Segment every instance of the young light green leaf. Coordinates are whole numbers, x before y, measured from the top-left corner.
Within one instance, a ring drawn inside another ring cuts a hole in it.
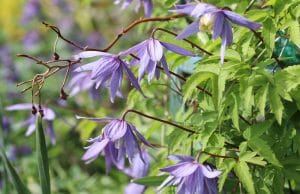
[[[184,101],[185,101],[191,96],[193,92],[196,88],[198,85],[207,80],[213,76],[215,75],[213,73],[205,72],[198,72],[189,77],[189,78],[186,82],[183,88],[184,94]]]
[[[234,170],[237,176],[241,182],[243,186],[249,194],[255,194],[254,182],[253,181],[251,173],[248,166],[246,162],[241,161],[235,164]]]
[[[40,182],[43,194],[51,194],[50,187],[50,179],[49,170],[48,157],[46,144],[44,132],[42,125],[42,118],[39,116],[37,116],[36,123],[36,128],[37,126],[36,133],[36,147],[37,153],[38,167]]]
[[[259,110],[261,116],[265,116],[265,109],[267,98],[268,91],[269,89],[269,83],[268,83],[264,85],[258,90],[256,95],[257,97],[256,103]]]
[[[5,169],[7,172],[18,194],[30,194],[29,190],[28,189],[21,180],[16,171],[8,159],[6,155],[4,150],[1,147],[1,156]]]
[[[219,192],[221,192],[223,188],[225,182],[228,177],[229,172],[232,170],[236,163],[237,162],[233,159],[228,159],[230,160],[224,160],[220,167],[217,169],[219,169],[223,172],[222,173],[219,178],[218,182],[218,186]]]
[[[239,125],[239,117],[238,108],[238,104],[236,96],[233,94],[232,95],[232,96],[234,100],[234,104],[232,110],[231,117],[232,115],[232,120],[234,127],[235,127],[239,130],[240,130]]]
[[[259,138],[250,138],[252,139],[248,140],[248,145],[252,150],[258,152],[260,156],[264,157],[267,161],[274,165],[278,167],[282,167],[281,163],[278,160],[276,156],[271,148],[263,139]]]
[[[257,152],[246,151],[246,152],[241,153],[240,157],[239,158],[240,161],[244,161],[250,163],[252,163],[258,165],[264,166],[268,163],[262,160],[265,158],[261,157],[256,157]]]
[[[244,138],[249,140],[250,139],[259,137],[266,131],[270,128],[274,121],[275,120],[267,120],[267,121],[260,123],[255,124],[247,128],[243,133]]]
[[[276,27],[275,23],[274,23],[273,19],[269,18],[267,18],[263,24],[263,29],[262,33],[265,45],[267,50],[268,56],[269,57],[273,56],[272,55],[275,43]]]
[[[142,185],[149,186],[158,186],[169,176],[167,175],[164,175],[160,176],[151,176],[135,179],[134,178],[131,182]]]
[[[280,96],[276,90],[276,88],[272,87],[271,86],[269,92],[270,106],[273,114],[274,112],[275,116],[275,117],[278,123],[281,124],[282,120],[282,118],[284,107],[281,101],[281,100]]]

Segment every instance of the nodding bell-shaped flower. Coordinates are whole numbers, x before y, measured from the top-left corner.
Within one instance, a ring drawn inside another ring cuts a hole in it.
[[[191,16],[197,19],[183,30],[177,37],[177,39],[183,39],[196,33],[200,30],[201,31],[212,31],[212,36],[213,40],[214,40],[220,37],[222,39],[221,52],[221,62],[223,65],[226,46],[231,44],[233,39],[232,28],[230,22],[250,29],[255,30],[262,26],[261,24],[251,21],[240,15],[233,12],[229,10],[217,8],[215,6],[203,3],[196,4],[177,5],[175,10],[171,10],[179,13],[183,13]]]
[[[137,130],[133,125],[123,120],[111,118],[97,118],[81,117],[77,116],[78,119],[86,119],[98,122],[109,122],[103,129],[102,134],[94,138],[88,140],[91,144],[90,146],[86,147],[87,149],[86,153],[83,155],[82,159],[88,163],[94,160],[102,153],[104,154],[106,163],[106,170],[108,173],[113,165],[119,169],[124,171],[125,164],[125,160],[128,160],[129,164],[133,165],[134,161],[138,159],[142,161],[146,164],[147,159],[146,155],[142,153],[141,144],[143,144],[149,147],[153,147]]]
[[[121,89],[123,76],[123,72],[124,70],[129,80],[133,86],[135,88],[143,95],[144,95],[137,80],[129,68],[127,63],[120,58],[124,55],[119,54],[117,55],[103,52],[95,51],[84,51],[72,57],[77,60],[82,58],[101,57],[97,60],[79,67],[74,70],[76,72],[83,72],[87,71],[91,72],[90,78],[93,83],[97,89],[102,86],[106,86],[110,80],[110,96],[111,102],[113,102],[117,94],[121,93]]]
[[[196,55],[185,49],[176,45],[161,41],[152,37],[132,47],[125,51],[121,52],[122,55],[136,54],[136,56],[140,59],[138,60],[134,58],[132,62],[131,60],[131,65],[138,63],[140,64],[138,72],[138,76],[139,80],[141,80],[146,72],[148,72],[148,81],[150,82],[154,77],[155,75],[158,80],[160,74],[160,70],[156,68],[161,65],[163,69],[168,76],[170,76],[169,70],[166,59],[163,52],[163,48],[164,48],[170,51],[184,56],[188,56],[195,57]]]
[[[161,171],[169,173],[170,175],[158,188],[157,190],[160,191],[167,186],[176,186],[176,194],[183,194],[187,193],[192,194],[218,194],[217,182],[217,178],[222,172],[214,169],[208,165],[205,165],[197,162],[194,157],[188,156],[174,155],[170,155],[168,158],[171,160],[175,160],[179,162],[174,165],[167,167],[161,169]]]
[[[46,129],[45,129],[51,140],[51,143],[54,144],[56,143],[56,136],[53,127],[53,121],[55,118],[55,112],[51,109],[47,107],[43,107],[43,111],[44,115],[42,118],[47,124]],[[36,115],[32,115],[26,120],[21,123],[21,126],[28,126],[28,128],[25,135],[28,136],[32,134],[35,131],[36,127],[36,119],[37,115],[35,114]],[[6,107],[7,112],[8,111],[12,111],[27,110],[27,111],[32,110],[32,104],[26,103],[24,104],[16,104]],[[37,105],[34,106],[37,107]]]

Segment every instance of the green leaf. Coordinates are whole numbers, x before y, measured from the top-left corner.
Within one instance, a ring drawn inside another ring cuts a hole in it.
[[[278,167],[282,167],[282,166],[278,160],[276,156],[271,148],[263,139],[259,138],[253,138],[249,140],[248,139],[248,144],[250,148],[254,151],[255,151],[260,154],[259,155],[263,157],[269,162],[274,165]]]
[[[227,159],[229,160],[224,160],[220,167],[217,169],[219,169],[223,172],[222,173],[219,178],[218,183],[219,187],[218,188],[220,193],[222,190],[225,182],[228,177],[228,175],[230,172],[234,167],[236,163],[237,162],[233,159]]]
[[[282,120],[282,116],[284,108],[283,104],[282,104],[280,96],[277,91],[276,88],[272,87],[271,86],[269,92],[270,106],[273,114],[274,112],[275,116],[275,117],[278,123],[281,124]]]
[[[18,194],[30,194],[30,193],[28,189],[21,180],[17,173],[8,159],[6,155],[4,150],[1,147],[1,157],[6,171],[7,171],[10,178],[11,179],[14,186],[17,191]]]
[[[244,138],[248,140],[252,139],[253,138],[257,138],[259,137],[272,126],[273,122],[273,120],[266,120],[268,121],[263,121],[265,122],[255,124],[247,128],[243,133]]]
[[[249,168],[246,162],[240,161],[235,165],[234,170],[237,176],[241,182],[243,186],[249,194],[255,194],[254,182],[253,181],[252,176],[250,172]]]
[[[169,7],[176,3],[178,0],[166,0],[165,3],[165,5]]]
[[[184,83],[183,91],[185,95],[184,96],[184,101],[186,101],[192,94],[192,93],[196,88],[199,84],[207,80],[213,76],[215,75],[212,73],[208,72],[202,73],[204,72],[198,72],[189,77],[185,84]]]
[[[264,166],[267,164],[265,161],[262,160],[265,158],[261,157],[255,157],[257,153],[257,152],[246,151],[246,152],[241,153],[239,159],[241,161],[243,161],[254,164]]]
[[[240,130],[239,125],[239,117],[238,108],[238,104],[236,96],[232,93],[232,96],[234,100],[234,104],[231,115],[232,117],[232,121],[234,126],[239,130]]]
[[[290,24],[289,28],[290,40],[294,43],[300,48],[300,34],[299,36],[300,28],[299,21],[291,21]]]
[[[257,98],[256,103],[259,110],[261,116],[265,116],[265,109],[267,98],[267,96],[269,88],[269,83],[268,83],[264,85],[257,91]]]
[[[148,186],[158,186],[169,176],[167,175],[164,175],[160,176],[150,176],[137,179],[133,179],[132,182],[138,184]]]
[[[267,49],[268,57],[271,57],[272,55],[275,43],[276,27],[275,23],[274,22],[271,18],[267,18],[263,24],[263,27],[262,34],[266,48]]]
[[[37,116],[36,125],[37,129],[36,130],[36,147],[37,153],[38,167],[40,182],[42,189],[42,193],[45,194],[51,194],[50,187],[50,182],[49,167],[48,160],[46,143],[45,139],[44,132],[42,125],[42,118],[39,116]]]

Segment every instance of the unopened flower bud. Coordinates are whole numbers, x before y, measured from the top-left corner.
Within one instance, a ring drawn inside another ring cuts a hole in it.
[[[53,59],[55,60],[59,60],[60,56],[55,52],[53,54]]]
[[[34,116],[37,112],[37,110],[35,106],[33,104],[32,109],[32,113]]]
[[[210,13],[206,13],[208,14],[204,14],[200,19],[199,26],[199,28],[201,31],[210,32],[212,31],[215,20],[215,15]]]
[[[60,98],[64,100],[68,100],[67,99],[69,95],[66,93],[64,93],[66,92],[62,89],[60,93]]]

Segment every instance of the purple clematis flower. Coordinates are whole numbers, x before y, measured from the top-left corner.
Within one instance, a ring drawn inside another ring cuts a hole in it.
[[[174,160],[180,161],[177,164],[161,169],[161,171],[169,173],[171,175],[159,186],[158,191],[167,186],[176,186],[176,193],[181,194],[189,193],[192,194],[218,194],[217,183],[216,179],[222,172],[215,169],[213,169],[208,165],[204,165],[197,162],[193,157],[189,156],[172,155],[167,158]]]
[[[142,4],[143,4],[144,9],[145,17],[150,17],[152,14],[153,9],[153,5],[152,0],[139,0],[138,4],[136,5],[135,10],[137,12]],[[121,9],[122,9],[122,10],[127,8],[133,1],[134,0],[123,0],[123,2]],[[114,4],[119,4],[122,0],[115,0]]]
[[[157,40],[158,39],[152,38],[150,38],[146,40],[121,53],[123,55],[127,55],[135,53],[136,55],[140,60],[135,59],[135,57],[132,62],[131,60],[131,64],[139,63],[140,65],[138,74],[139,80],[143,77],[146,71],[148,72],[148,81],[151,81],[153,78],[155,74],[158,80],[159,74],[160,70],[155,67],[162,65],[163,68],[167,75],[170,75],[166,59],[163,53],[163,47],[172,52],[185,56],[189,56],[193,57],[196,56],[196,55],[187,50],[176,45]]]
[[[84,65],[75,69],[75,72],[91,71],[91,80],[93,80],[96,85],[96,89],[101,86],[105,86],[110,79],[110,98],[113,103],[115,97],[121,90],[122,81],[123,77],[123,72],[124,70],[132,85],[143,95],[144,95],[141,89],[137,80],[129,68],[127,63],[119,58],[122,56],[121,54],[117,55],[96,51],[84,51],[74,56],[75,59],[84,58],[88,58],[97,56],[101,56],[101,58],[93,62]]]
[[[127,158],[132,167],[134,161],[137,157],[146,163],[147,158],[142,152],[140,146],[141,143],[149,147],[153,147],[136,129],[133,125],[123,120],[116,119],[112,118],[95,118],[83,117],[77,116],[77,119],[86,119],[98,122],[109,122],[104,128],[102,134],[94,138],[87,140],[92,143],[87,149],[86,153],[83,155],[82,159],[88,163],[94,160],[103,152],[105,156],[106,164],[106,171],[108,172],[114,164],[119,170],[124,170],[125,164],[125,159]]]
[[[47,124],[46,128],[46,132],[49,136],[52,144],[55,144],[56,142],[56,138],[55,133],[53,127],[53,121],[55,117],[55,114],[53,110],[47,107],[43,107],[44,115],[43,120],[45,120]],[[35,131],[36,127],[36,116],[38,115],[31,115],[29,118],[21,123],[21,126],[28,126],[27,130],[25,135],[28,136],[32,134]],[[7,112],[8,111],[12,111],[27,110],[31,110],[32,108],[32,104],[17,104],[6,107]]]
[[[147,176],[149,172],[150,166],[150,157],[149,153],[145,150],[144,151],[143,149],[142,154],[144,161],[139,157],[139,154],[136,154],[132,162],[132,166],[129,168],[124,169],[124,173],[133,178],[141,178]],[[131,183],[127,185],[125,189],[125,194],[133,194],[131,193],[138,194],[142,194],[146,188],[144,185],[134,184],[136,183]]]
[[[212,31],[212,35],[213,41],[219,37],[222,39],[221,52],[221,62],[223,65],[226,46],[231,44],[233,39],[232,28],[229,21],[238,25],[254,30],[258,29],[262,25],[251,21],[240,15],[228,10],[215,7],[215,6],[203,3],[199,3],[196,4],[177,5],[175,11],[179,13],[184,13],[196,18],[196,20],[192,23],[177,36],[177,39],[182,39],[198,32],[199,30],[204,31]]]

